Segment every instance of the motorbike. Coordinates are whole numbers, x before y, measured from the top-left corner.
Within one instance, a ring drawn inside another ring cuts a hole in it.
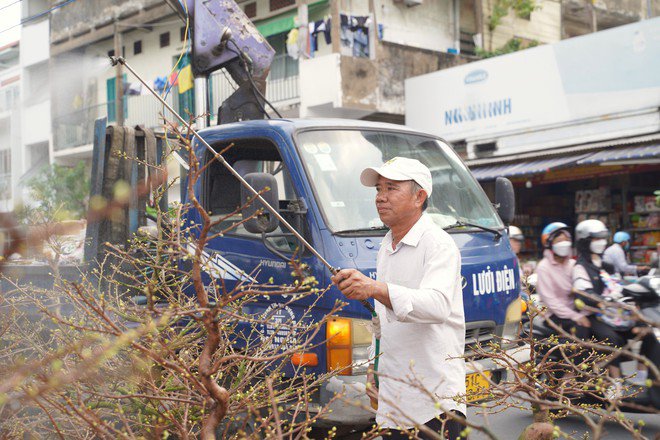
[[[650,323],[654,323],[653,329],[655,337],[660,341],[660,273],[653,273],[639,278],[635,281],[621,286],[616,297],[606,299],[606,301],[615,301],[629,305],[634,305],[645,320]],[[622,408],[629,412],[639,412],[641,407],[648,407],[660,409],[660,386],[656,385],[650,387],[645,384],[636,384],[627,380],[623,386],[628,391],[624,394],[628,396],[622,399]],[[523,334],[531,334],[536,341],[547,341],[555,332],[547,323],[545,317],[538,315],[523,325]],[[549,353],[552,344],[540,344],[538,347],[537,356],[542,357]],[[660,352],[650,353],[649,358],[656,366],[660,366]],[[560,353],[551,351],[548,358],[552,361],[560,361]],[[587,402],[585,398],[578,396],[575,398],[580,403],[598,404],[595,400]],[[619,325],[626,325],[626,318],[630,318],[630,316],[619,317]],[[641,325],[631,320],[630,325],[639,327]]]

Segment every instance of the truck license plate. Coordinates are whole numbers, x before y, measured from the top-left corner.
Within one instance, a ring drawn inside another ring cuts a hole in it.
[[[484,399],[489,396],[487,390],[489,389],[490,385],[487,379],[491,377],[491,371],[482,371],[482,372],[470,374],[466,376],[466,389],[468,402],[471,402]]]

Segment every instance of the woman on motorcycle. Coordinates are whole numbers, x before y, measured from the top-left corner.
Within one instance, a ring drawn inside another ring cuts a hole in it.
[[[599,296],[607,296],[611,293],[606,283],[609,277],[602,259],[602,255],[607,246],[608,229],[600,220],[591,219],[580,222],[576,227],[575,234],[578,258],[573,271],[573,288],[580,291]],[[616,347],[624,347],[629,339],[633,339],[640,331],[636,328],[618,327],[609,322],[604,317],[591,314],[589,318],[593,335],[599,341],[604,341]],[[659,351],[658,342],[654,334],[650,331],[642,340],[641,354],[650,359],[654,359]],[[620,356],[612,360],[609,366],[610,377],[617,379],[621,378],[620,365],[622,361]],[[620,397],[621,389],[620,383],[616,382],[615,388],[611,390],[608,397]],[[582,298],[585,304],[597,309],[602,301],[596,301],[586,298]]]
[[[537,291],[542,302],[550,313],[549,319],[562,328],[581,339],[588,339],[590,335],[590,322],[585,313],[580,312],[575,309],[574,302],[571,294],[572,286],[572,273],[575,261],[570,258],[572,251],[572,241],[568,226],[560,222],[554,222],[549,224],[543,229],[541,239],[544,250],[544,257],[537,266]]]

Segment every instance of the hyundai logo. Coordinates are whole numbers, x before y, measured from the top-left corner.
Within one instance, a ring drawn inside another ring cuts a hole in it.
[[[471,72],[465,76],[464,81],[465,84],[471,84],[485,81],[488,77],[488,75],[487,71],[480,69]]]

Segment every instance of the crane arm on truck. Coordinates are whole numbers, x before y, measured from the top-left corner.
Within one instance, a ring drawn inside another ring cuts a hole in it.
[[[192,42],[191,65],[196,84],[198,79],[205,79],[195,87],[201,89],[197,101],[201,101],[202,106],[196,106],[195,114],[200,117],[208,112],[208,81],[210,73],[225,68],[237,85],[235,92],[222,102],[218,111],[218,124],[257,119],[263,119],[267,114],[263,106],[268,103],[265,98],[266,81],[275,52],[251,21],[233,0],[164,0],[192,30]],[[138,165],[127,166],[124,176],[108,170],[117,170],[120,157],[116,153],[130,147],[130,151],[143,149],[147,138],[154,138],[151,130],[146,129],[137,134],[131,127],[116,127],[106,132],[106,118],[95,123],[92,168],[92,186],[91,197],[102,195],[110,197],[110,193],[102,188],[111,188],[119,180],[137,183]],[[109,222],[96,223],[94,227],[88,228],[85,256],[87,262],[99,257],[102,248],[101,243],[112,237],[111,242],[124,243],[146,220],[138,214],[145,201],[134,196],[123,217],[127,219],[125,226],[111,227]],[[106,146],[106,135],[111,139]],[[114,227],[116,234],[110,235]]]
[[[212,72],[225,68],[238,87],[221,105],[218,112],[218,124],[255,119],[262,119],[266,116],[265,105],[266,81],[275,53],[271,46],[237,4],[232,0],[166,0],[167,4],[175,10],[181,19],[192,27],[192,45],[191,64],[195,78],[207,78]]]

